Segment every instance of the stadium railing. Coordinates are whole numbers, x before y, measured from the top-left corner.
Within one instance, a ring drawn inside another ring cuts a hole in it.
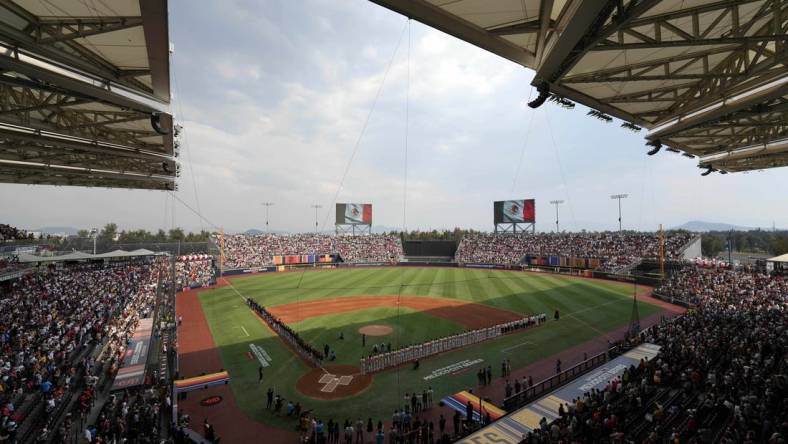
[[[578,376],[588,372],[598,367],[602,364],[608,361],[617,348],[613,348],[592,357],[570,368],[544,380],[511,396],[504,399],[504,409],[508,411],[512,411],[530,403],[542,395],[555,389],[560,387],[573,380]]]

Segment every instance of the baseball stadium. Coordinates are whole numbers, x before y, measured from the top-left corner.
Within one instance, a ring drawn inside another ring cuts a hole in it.
[[[784,173],[788,160],[788,3],[781,0],[401,0],[192,2],[159,0],[0,0],[0,443],[66,443],[546,444],[571,443],[786,443],[788,432],[788,230],[717,224],[675,225],[676,216],[714,214],[718,205],[743,221],[785,217]],[[604,151],[646,129],[635,159]],[[504,77],[526,73],[531,91],[513,101]],[[474,120],[483,120],[483,142],[473,145],[474,158],[458,148],[473,138]],[[351,68],[370,76],[355,90],[342,81]],[[664,182],[652,177],[651,159],[674,171]],[[464,114],[464,103],[475,103],[494,114]],[[639,199],[639,223],[631,222],[627,203]],[[680,165],[690,160],[700,170],[689,180]],[[505,148],[488,146],[513,137],[525,138]],[[583,142],[570,160],[560,152]],[[305,78],[320,76],[316,91]]]

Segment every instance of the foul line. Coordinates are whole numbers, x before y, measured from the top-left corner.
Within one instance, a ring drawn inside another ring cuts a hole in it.
[[[505,353],[509,351],[522,346],[530,345],[534,345],[536,344],[530,341],[526,341],[521,343],[520,343],[513,346],[502,349],[501,351]]]
[[[233,291],[246,303],[247,299],[237,290],[227,278],[222,277],[221,279],[228,284]]]

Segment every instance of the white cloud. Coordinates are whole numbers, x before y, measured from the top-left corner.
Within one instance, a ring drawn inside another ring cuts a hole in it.
[[[264,5],[242,2],[185,9],[186,1],[174,3],[173,39],[177,44],[177,100],[173,107],[186,132],[178,197],[196,207],[192,181],[196,178],[201,209],[207,218],[233,231],[262,226],[264,211],[259,202],[276,201],[271,213],[272,228],[295,231],[312,230],[314,222],[313,202],[323,204],[320,221],[331,221],[330,207],[404,25],[403,18],[367,2],[269,2]],[[454,227],[491,228],[491,201],[511,197],[536,197],[541,231],[553,228],[552,208],[545,202],[558,197],[568,201],[561,209],[562,226],[574,229],[616,227],[617,211],[608,194],[627,191],[631,197],[625,203],[624,223],[631,228],[652,229],[660,222],[670,226],[692,219],[728,221],[743,225],[770,225],[771,219],[788,220],[788,210],[778,186],[786,170],[700,178],[693,162],[664,153],[645,158],[642,137],[585,117],[585,110],[564,111],[547,104],[536,111],[526,107],[533,72],[415,22],[411,22],[407,214],[408,228]],[[399,227],[403,218],[405,99],[408,62],[406,33],[337,200],[375,203],[375,224]],[[164,211],[164,193],[151,192],[1,185],[0,194],[3,222],[30,228],[46,225],[91,226],[114,220],[124,227],[158,228],[172,219]],[[200,228],[197,219],[179,204],[175,221],[189,229]],[[213,33],[203,32],[202,23],[211,23]],[[524,157],[514,182],[521,150]],[[531,114],[535,121],[527,135]]]

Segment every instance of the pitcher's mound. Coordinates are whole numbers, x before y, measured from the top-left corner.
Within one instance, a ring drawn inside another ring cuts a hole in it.
[[[319,368],[311,370],[300,378],[297,382],[296,387],[298,391],[307,396],[313,398],[329,400],[333,400],[345,398],[353,396],[365,390],[372,382],[372,375],[362,375],[359,368],[351,365],[329,365],[323,369]]]
[[[385,336],[391,334],[393,331],[392,327],[384,325],[368,325],[360,328],[358,331],[360,334],[364,334],[368,336]]]

